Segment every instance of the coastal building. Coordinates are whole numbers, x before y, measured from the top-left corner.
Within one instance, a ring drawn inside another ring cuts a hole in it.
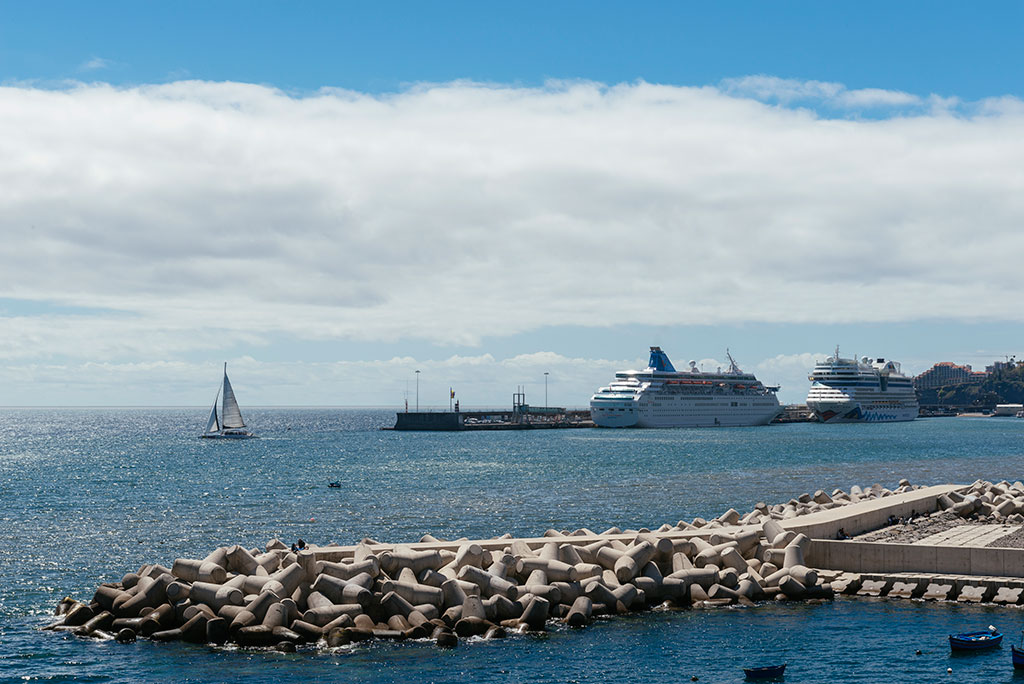
[[[973,371],[971,366],[966,364],[960,365],[950,362],[939,362],[929,369],[916,376],[913,380],[914,388],[918,390],[931,389],[955,384],[968,383],[979,383],[986,377],[986,373]]]
[[[1011,357],[1004,361],[996,361],[991,365],[986,367],[986,373],[994,376],[998,378],[1006,371],[1012,371],[1017,367],[1017,363],[1015,357]]]

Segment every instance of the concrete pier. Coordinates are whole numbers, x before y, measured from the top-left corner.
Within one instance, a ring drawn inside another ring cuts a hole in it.
[[[410,431],[462,431],[591,428],[595,427],[588,410],[568,410],[560,408],[540,409],[514,407],[510,410],[438,412],[400,412],[396,414],[396,422],[394,428],[381,428],[385,430]]]

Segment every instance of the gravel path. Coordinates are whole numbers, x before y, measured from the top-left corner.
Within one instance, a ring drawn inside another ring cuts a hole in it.
[[[921,540],[937,533],[961,526],[972,526],[991,523],[975,519],[963,519],[949,510],[915,518],[909,522],[896,524],[854,537],[859,541],[869,541],[910,544]],[[988,543],[987,547],[1010,548],[1024,548],[1024,527]]]
[[[1021,528],[988,544],[989,547],[1008,548],[1024,548],[1024,528]]]
[[[871,541],[909,544],[946,530],[963,525],[978,525],[977,521],[964,519],[951,512],[943,512],[918,517],[909,522],[901,524],[896,524],[857,536],[857,541]]]

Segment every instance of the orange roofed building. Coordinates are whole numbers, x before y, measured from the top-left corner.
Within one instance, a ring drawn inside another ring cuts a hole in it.
[[[961,365],[950,362],[939,362],[913,379],[914,388],[921,390],[956,384],[981,382],[986,376],[986,372],[974,372],[969,364]]]

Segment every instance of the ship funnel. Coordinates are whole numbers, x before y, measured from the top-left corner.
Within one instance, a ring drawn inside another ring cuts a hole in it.
[[[669,359],[666,353],[662,351],[660,347],[652,346],[650,350],[649,368],[656,371],[671,372],[675,372],[675,368]]]

